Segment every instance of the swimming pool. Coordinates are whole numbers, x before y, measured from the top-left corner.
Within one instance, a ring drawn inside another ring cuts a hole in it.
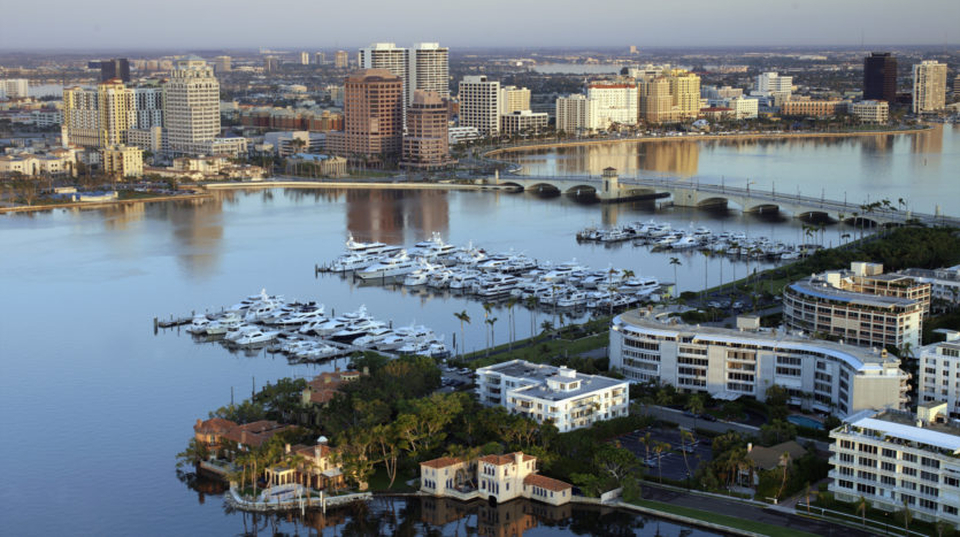
[[[817,430],[822,430],[825,428],[821,422],[814,419],[799,415],[792,415],[787,417],[787,421],[794,424],[799,426]]]

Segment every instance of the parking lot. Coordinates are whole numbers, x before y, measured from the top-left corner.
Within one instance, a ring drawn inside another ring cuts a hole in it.
[[[440,390],[446,392],[458,391],[470,388],[473,384],[474,380],[474,371],[468,368],[457,369],[446,365],[441,365],[441,380],[442,386]]]
[[[662,476],[667,479],[681,482],[687,478],[687,463],[692,476],[702,463],[712,461],[711,439],[694,435],[695,443],[691,445],[687,443],[686,465],[683,457],[681,439],[679,429],[661,429],[649,427],[620,436],[616,439],[621,446],[635,454],[644,464],[647,473],[659,477],[661,473],[658,463],[658,458],[651,444],[649,451],[649,459],[647,459],[647,449],[640,440],[649,432],[652,442],[666,442],[670,447],[669,451],[664,451],[659,458],[659,462],[662,466]]]

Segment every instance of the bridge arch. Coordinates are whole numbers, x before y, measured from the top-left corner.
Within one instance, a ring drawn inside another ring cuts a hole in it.
[[[730,201],[728,198],[716,196],[697,200],[696,205],[699,208],[716,208],[727,207]]]
[[[537,182],[526,187],[526,191],[542,195],[547,195],[549,196],[558,195],[563,191],[553,184],[546,182]]]
[[[835,222],[837,219],[828,212],[823,210],[808,210],[796,213],[796,218],[806,221],[821,222]]]
[[[779,213],[781,209],[779,205],[774,203],[761,203],[753,205],[745,205],[743,212],[747,213],[762,214],[766,214]]]
[[[564,193],[578,196],[583,195],[588,195],[595,196],[598,191],[596,185],[582,184],[577,184],[570,187],[566,189]]]

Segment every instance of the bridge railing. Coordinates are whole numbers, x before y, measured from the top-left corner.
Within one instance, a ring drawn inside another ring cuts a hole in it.
[[[876,218],[903,222],[908,220],[907,211],[886,207],[875,207],[867,210],[864,205],[817,197],[744,187],[720,185],[713,183],[691,182],[634,176],[619,177],[619,183],[626,185],[646,186],[670,190],[678,188],[691,189],[697,191],[747,197],[760,200],[803,205],[813,209],[818,208],[825,209],[853,217],[855,212],[857,216],[867,219]],[[555,182],[559,181],[597,183],[602,181],[602,177],[586,175],[560,175],[556,176],[515,176],[501,177],[501,181],[508,182],[512,180]],[[909,219],[925,222],[960,225],[960,218],[934,214],[909,211]]]

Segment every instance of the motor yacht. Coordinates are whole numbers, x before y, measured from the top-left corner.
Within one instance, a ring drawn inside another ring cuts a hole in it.
[[[232,342],[239,346],[251,346],[261,344],[265,344],[276,339],[279,334],[279,331],[264,331],[256,327],[255,329],[246,331]]]
[[[236,330],[243,322],[240,316],[235,313],[229,312],[213,321],[208,324],[205,330],[205,334],[209,336],[223,335],[232,330]]]
[[[351,233],[346,242],[347,253],[356,253],[368,255],[375,255],[388,256],[393,255],[401,251],[401,247],[378,242],[373,242],[367,243],[355,241]]]
[[[186,328],[186,331],[192,334],[197,335],[206,333],[207,327],[210,325],[211,321],[206,315],[198,315],[193,317],[192,321],[189,327]]]
[[[336,259],[329,265],[329,270],[333,272],[350,272],[363,269],[381,260],[384,255],[367,253],[351,252]]]
[[[439,233],[434,232],[429,240],[416,243],[409,253],[413,258],[421,258],[429,260],[434,260],[452,255],[456,252],[456,247],[452,245],[445,243]]]
[[[355,273],[360,278],[365,280],[393,278],[393,277],[402,276],[414,271],[416,267],[412,259],[402,250],[396,255],[382,260]]]

